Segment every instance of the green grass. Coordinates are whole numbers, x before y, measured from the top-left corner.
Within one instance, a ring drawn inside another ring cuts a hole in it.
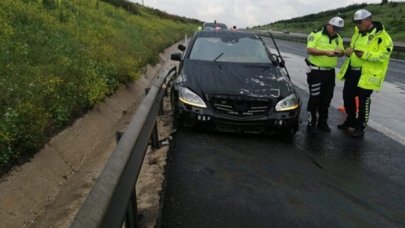
[[[357,4],[333,10],[324,11],[316,14],[312,14],[292,19],[279,21],[274,23],[256,27],[253,29],[262,29],[287,32],[292,32],[308,34],[312,31],[326,24],[331,17],[336,16],[341,16],[345,21],[345,25],[344,30],[340,33],[345,37],[351,38],[355,25],[352,21],[354,12],[359,9],[364,8],[370,11],[373,15],[372,17],[374,21],[379,21],[383,23],[388,33],[390,34],[394,41],[401,42],[405,42],[405,2],[391,2],[382,5],[380,4]]]
[[[136,4],[131,4],[131,10],[127,7],[120,7],[96,0],[83,1],[79,0],[1,0],[0,5],[0,174],[4,173],[12,166],[23,162],[34,154],[54,135],[82,115],[95,104],[110,95],[121,85],[137,79],[144,65],[157,63],[159,53],[165,48],[183,38],[185,34],[192,34],[198,26],[198,21],[167,15],[159,11],[148,9]]]

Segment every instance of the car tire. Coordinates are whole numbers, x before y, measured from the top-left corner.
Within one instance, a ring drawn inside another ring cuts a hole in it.
[[[295,135],[297,131],[295,127],[290,127],[292,128],[283,129],[280,133],[282,137],[289,138],[293,138]]]
[[[179,111],[173,111],[173,128],[178,129],[180,129],[183,125],[183,120],[178,112]]]
[[[182,119],[179,113],[177,99],[178,101],[176,94],[175,95],[175,91],[172,87],[171,89],[171,104],[173,115],[173,127],[174,129],[178,129],[182,127],[183,123]]]
[[[287,128],[280,130],[279,135],[281,137],[284,139],[288,140],[293,139],[296,133],[299,129],[299,121],[298,119],[297,124],[296,124]]]

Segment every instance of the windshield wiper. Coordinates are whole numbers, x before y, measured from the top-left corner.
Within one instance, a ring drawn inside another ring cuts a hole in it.
[[[220,58],[224,53],[223,52],[221,53],[214,59],[213,60],[215,63],[216,61],[216,60]]]

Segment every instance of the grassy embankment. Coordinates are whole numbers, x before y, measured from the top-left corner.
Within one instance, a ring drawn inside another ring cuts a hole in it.
[[[185,34],[192,34],[200,22],[167,14],[158,10],[146,8],[138,4],[115,0],[91,0],[87,1],[73,0],[0,0],[0,7],[0,176],[14,165],[24,162],[40,149],[50,138],[86,112],[90,108],[110,95],[121,85],[137,79],[145,65],[157,63],[159,52],[184,37]]]
[[[340,33],[345,37],[351,38],[353,31],[355,25],[352,21],[353,15],[356,10],[363,8],[369,10],[373,15],[373,20],[382,22],[394,41],[401,42],[405,42],[405,2],[391,2],[384,4],[358,4],[336,9],[308,15],[287,20],[283,20],[254,28],[257,29],[268,29],[276,31],[292,32],[308,34],[315,29],[327,23],[330,18],[334,16],[339,16],[343,18],[345,22],[344,30]]]

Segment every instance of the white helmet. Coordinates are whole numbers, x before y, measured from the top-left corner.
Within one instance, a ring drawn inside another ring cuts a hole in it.
[[[344,26],[344,20],[340,17],[334,17],[330,19],[328,23],[333,26],[339,28],[343,28]]]
[[[372,15],[370,12],[364,9],[359,9],[361,10],[357,10],[354,14],[353,20],[356,21],[360,21],[369,17]]]

